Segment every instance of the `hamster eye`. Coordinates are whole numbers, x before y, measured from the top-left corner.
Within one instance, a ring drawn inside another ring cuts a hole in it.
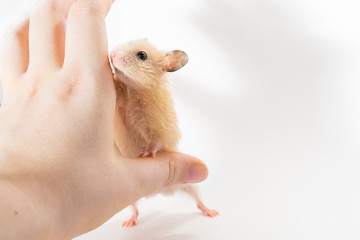
[[[147,55],[146,52],[142,51],[141,51],[137,53],[137,55],[141,60],[145,61],[147,59]]]

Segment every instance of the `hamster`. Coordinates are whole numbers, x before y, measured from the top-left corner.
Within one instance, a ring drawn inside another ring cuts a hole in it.
[[[114,134],[117,136],[115,140],[120,152],[125,156],[130,158],[143,157],[155,157],[157,152],[162,151],[178,151],[177,147],[180,137],[180,131],[177,124],[177,119],[171,94],[167,73],[176,71],[188,63],[188,57],[185,52],[178,50],[167,52],[160,51],[151,44],[146,39],[129,41],[128,43],[115,47],[111,52],[110,56],[114,71],[114,75],[117,97],[117,106],[119,110],[119,114],[118,119],[124,122],[126,129],[126,138],[121,138],[124,134]],[[219,214],[216,210],[206,208],[200,199],[196,186],[193,184],[181,184],[164,189],[161,193],[170,194],[180,191],[187,193],[195,199],[198,207],[205,216],[213,217]],[[138,211],[136,204],[132,204],[133,214],[129,220],[124,222],[123,226],[128,227],[137,225]]]

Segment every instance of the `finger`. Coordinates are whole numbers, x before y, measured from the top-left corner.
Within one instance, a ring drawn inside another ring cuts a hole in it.
[[[22,20],[17,24],[11,28],[1,41],[0,48],[0,80],[2,85],[3,103],[6,103],[8,99],[12,97],[19,87],[21,80],[20,76],[22,76],[26,71],[28,67],[29,57],[28,37],[29,27],[29,22],[28,18]]]
[[[29,69],[34,67],[59,68],[62,66],[64,57],[65,31],[65,18],[71,5],[76,0],[42,0],[35,8],[32,12],[30,19],[29,39],[30,53],[30,64]]]
[[[27,18],[22,20],[11,29],[10,30],[1,41],[0,50],[0,77],[4,85],[8,85],[8,81],[12,82],[25,72],[28,66],[29,58],[28,36],[29,28],[29,19]],[[2,86],[5,88],[7,86]]]
[[[106,30],[105,25],[105,18],[112,4],[112,0],[79,0],[73,4],[69,12],[66,33],[65,56],[64,67],[76,65],[79,66],[85,66],[87,71],[92,71],[97,73],[103,71],[104,67],[108,59],[107,55],[108,51]]]
[[[154,158],[129,159],[127,163],[127,168],[131,176],[128,176],[129,180],[128,183],[134,183],[135,185],[130,187],[136,190],[135,198],[139,198],[161,190],[165,187],[172,186],[176,184],[201,182],[207,178],[208,172],[206,165],[201,161],[194,157],[180,153],[174,153],[164,152],[159,154]]]

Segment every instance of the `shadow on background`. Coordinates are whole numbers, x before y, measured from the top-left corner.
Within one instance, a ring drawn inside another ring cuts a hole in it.
[[[174,232],[184,224],[189,222],[199,217],[204,217],[197,213],[192,213],[176,214],[156,212],[157,213],[145,214],[139,218],[139,225],[135,227],[131,228],[126,228],[122,227],[120,221],[114,221],[108,222],[101,227],[101,231],[94,231],[87,235],[86,238],[87,240],[96,239],[104,239],[104,235],[106,235],[106,239],[110,240],[115,239],[137,240],[141,239],[154,240],[182,240],[187,239],[191,240],[198,239],[198,237],[194,235],[188,234],[175,234]],[[79,240],[83,238],[79,237]]]
[[[322,43],[303,29],[301,25],[301,20],[291,16],[291,11],[278,7],[274,2],[260,1],[220,1],[210,0],[205,2],[206,6],[194,13],[193,20],[199,30],[208,36],[208,40],[225,53],[226,59],[212,58],[210,49],[204,58],[221,62],[225,62],[232,66],[233,71],[232,79],[222,79],[222,69],[208,69],[205,64],[198,71],[212,71],[216,84],[225,84],[230,81],[242,81],[245,89],[238,89],[239,94],[235,96],[216,96],[199,87],[190,89],[192,79],[185,79],[174,84],[181,97],[191,106],[201,111],[212,124],[219,140],[218,146],[225,155],[233,159],[237,159],[241,156],[249,156],[260,147],[267,149],[266,145],[277,148],[281,148],[285,145],[290,146],[306,145],[315,141],[319,123],[318,114],[324,89],[321,89],[326,81],[336,76],[337,71],[340,67],[334,59],[345,56],[338,55],[327,48],[326,44]]]
[[[221,200],[225,206],[235,206],[233,214],[259,213],[258,206],[283,212],[283,219],[288,218],[286,209],[296,206],[303,193],[298,186],[305,184],[316,186],[310,183],[318,178],[305,180],[310,168],[325,161],[329,164],[323,175],[326,179],[337,171],[335,153],[338,139],[336,126],[341,124],[336,116],[341,108],[331,86],[335,84],[349,59],[334,43],[323,41],[312,35],[297,16],[296,9],[289,10],[279,6],[273,1],[226,1],[209,0],[204,2],[204,6],[193,14],[193,21],[200,31],[207,36],[208,41],[224,53],[225,59],[212,57],[211,48],[202,57],[211,61],[226,62],[233,70],[232,74],[226,74],[232,79],[223,79],[224,69],[218,68],[210,68],[205,63],[196,71],[203,72],[210,71],[214,74],[210,84],[223,84],[240,81],[244,89],[237,89],[238,95],[216,95],[201,86],[189,88],[196,79],[184,79],[174,82],[174,87],[182,101],[200,113],[213,127],[216,145],[208,148],[213,162],[219,162],[218,168],[209,170],[217,172],[217,179],[212,185],[218,192],[212,196]],[[317,181],[319,187],[324,185],[323,181]],[[287,205],[280,205],[284,198]],[[329,155],[329,149],[333,150],[332,156]],[[328,161],[329,156],[334,159]]]

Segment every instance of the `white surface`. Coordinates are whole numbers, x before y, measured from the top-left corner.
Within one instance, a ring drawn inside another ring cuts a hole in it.
[[[183,135],[181,149],[185,152],[198,156],[208,164],[210,172],[208,180],[201,184],[202,195],[207,205],[219,209],[221,216],[212,220],[201,216],[190,198],[158,196],[144,201],[140,204],[140,225],[131,229],[122,229],[121,224],[131,213],[127,210],[121,212],[98,229],[82,236],[76,240],[109,239],[191,240],[230,239],[292,239],[360,239],[360,74],[360,9],[358,1],[344,0],[333,1],[317,0],[290,1],[286,0],[195,0],[175,1],[117,0],[107,19],[110,46],[132,39],[145,37],[163,49],[179,48],[186,51],[190,57],[190,62],[184,69],[172,75],[175,101]],[[2,2],[0,8],[7,13],[15,10],[9,4]]]

